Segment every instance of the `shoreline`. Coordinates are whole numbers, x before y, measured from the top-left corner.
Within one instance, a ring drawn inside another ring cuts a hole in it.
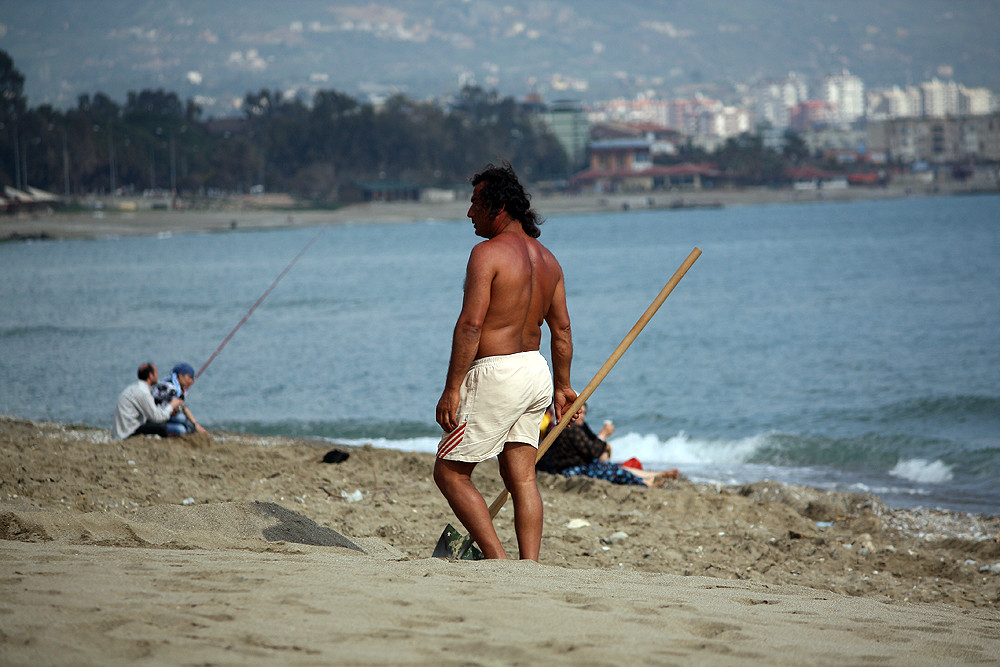
[[[346,224],[397,224],[427,220],[459,221],[465,219],[468,203],[463,200],[440,203],[410,202],[380,202],[349,205],[333,210],[278,208],[257,208],[252,197],[221,208],[164,210],[99,210],[68,213],[54,212],[23,213],[0,217],[0,242],[120,237],[306,227]],[[996,194],[1000,189],[975,187],[965,184],[950,183],[932,186],[857,187],[837,190],[808,190],[753,188],[619,194],[537,195],[532,198],[532,206],[545,218],[567,215],[594,214],[628,211],[657,210],[668,214],[679,210],[802,203],[824,203],[921,197]]]
[[[430,478],[433,454],[332,445],[350,455],[341,464],[322,463],[323,451],[306,439],[220,432],[167,439],[140,437],[114,442],[104,429],[0,416],[0,575],[8,582],[0,654],[4,664],[211,663],[248,661],[271,664],[617,664],[625,650],[637,662],[750,665],[853,664],[871,660],[898,665],[988,662],[1000,654],[1000,517],[887,509],[877,498],[767,482],[722,489],[678,480],[661,488],[615,486],[602,481],[539,474],[545,513],[541,563],[439,560],[429,556],[444,526],[458,523]],[[496,465],[479,465],[474,478],[489,500],[500,488]],[[516,555],[510,506],[495,521],[505,549]]]

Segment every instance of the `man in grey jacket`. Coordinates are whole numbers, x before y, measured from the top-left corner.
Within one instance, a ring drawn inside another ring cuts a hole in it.
[[[139,366],[137,373],[138,381],[126,387],[119,396],[116,407],[112,435],[117,440],[123,440],[133,435],[146,434],[167,437],[168,433],[166,422],[184,403],[183,398],[175,398],[161,406],[156,406],[150,388],[158,382],[158,373],[156,367],[150,361]]]

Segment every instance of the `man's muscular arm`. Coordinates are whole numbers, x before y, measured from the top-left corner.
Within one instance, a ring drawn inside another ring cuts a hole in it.
[[[553,402],[557,421],[561,419],[564,411],[576,400],[577,394],[571,387],[570,372],[573,349],[571,327],[566,300],[564,281],[560,274],[549,309],[545,316],[545,320],[550,330],[554,393]]]
[[[496,272],[492,256],[487,242],[483,242],[473,248],[467,267],[462,310],[455,325],[449,366],[444,390],[436,407],[436,420],[447,433],[457,427],[457,412],[460,396],[459,391],[465,376],[477,355],[483,325],[490,303],[492,282]]]

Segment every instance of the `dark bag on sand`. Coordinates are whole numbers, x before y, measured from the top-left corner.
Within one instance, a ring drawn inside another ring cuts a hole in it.
[[[323,456],[320,462],[327,463],[341,463],[349,458],[349,454],[343,451],[336,449],[332,449]]]

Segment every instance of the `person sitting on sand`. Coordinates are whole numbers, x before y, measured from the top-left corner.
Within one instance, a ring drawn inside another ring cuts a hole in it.
[[[182,398],[176,397],[159,406],[155,404],[150,388],[158,382],[158,373],[156,367],[149,361],[139,366],[137,373],[138,381],[126,387],[121,393],[117,401],[112,432],[113,437],[117,440],[123,440],[137,434],[168,436],[167,421],[184,403]]]
[[[583,476],[606,480],[615,484],[660,487],[668,480],[676,480],[680,476],[677,469],[656,472],[610,462],[611,448],[606,439],[614,432],[614,425],[608,420],[596,435],[585,421],[587,403],[581,410],[559,435],[535,466],[537,470],[569,477]],[[543,423],[543,432],[549,427]]]
[[[194,370],[188,363],[179,363],[172,369],[172,373],[166,382],[156,384],[152,389],[152,394],[156,405],[163,405],[178,397],[186,400],[185,392],[194,382]],[[174,413],[166,423],[168,434],[174,436],[195,433],[207,433],[206,429],[198,424],[185,402],[178,411]]]

